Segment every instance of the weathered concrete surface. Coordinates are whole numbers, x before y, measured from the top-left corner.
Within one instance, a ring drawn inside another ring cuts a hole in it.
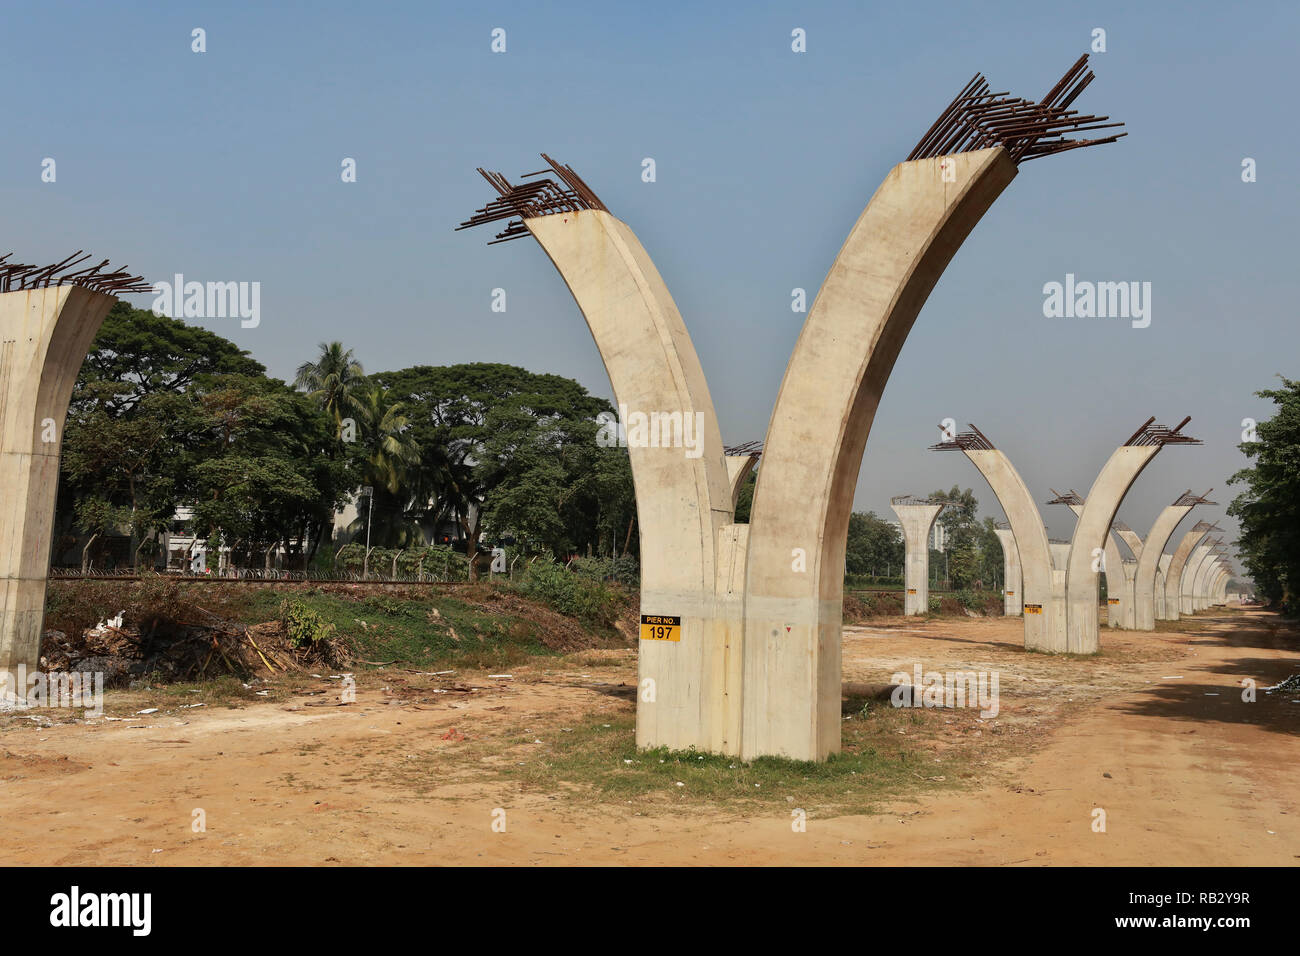
[[[907,504],[891,502],[891,507],[898,517],[903,532],[905,546],[904,615],[925,615],[929,609],[928,579],[929,545],[931,530],[938,515],[945,507],[944,503],[932,504]]]
[[[1093,550],[1104,553],[1105,543],[1123,498],[1140,473],[1161,449],[1160,445],[1125,445],[1117,449],[1108,460],[1088,493],[1072,539],[1066,577],[1067,623],[1067,650],[1072,653],[1095,653],[1099,648],[1097,571],[1093,569]]]
[[[1123,589],[1120,607],[1118,626],[1123,629],[1136,630],[1136,576],[1137,568],[1144,546],[1143,539],[1127,526],[1113,530],[1112,535],[1118,535],[1132,554],[1132,559],[1123,559],[1121,565],[1122,579],[1120,583]],[[1116,626],[1115,615],[1112,610],[1109,622],[1110,626]],[[1108,591],[1111,586],[1108,577]]]
[[[891,369],[916,317],[943,270],[979,219],[1016,174],[1016,167],[1002,147],[898,164],[879,187],[842,247],[809,312],[784,377],[769,426],[751,515],[746,591],[744,729],[742,753],[748,757],[772,754],[817,761],[839,749],[841,665],[840,644],[845,546],[854,490],[872,420]],[[791,570],[795,548],[807,554],[807,572]]]
[[[639,674],[642,691],[637,700],[637,746],[739,753],[741,730],[740,620],[745,531],[733,525],[733,486],[707,384],[687,330],[667,288],[645,249],[627,226],[604,210],[584,210],[528,219],[527,226],[561,274],[583,313],[606,368],[618,403],[634,412],[701,415],[703,455],[689,459],[681,447],[630,447],[641,541],[641,613],[681,617],[680,641],[640,640]],[[652,701],[643,690],[653,687]]]
[[[1134,584],[1134,594],[1135,628],[1139,630],[1154,631],[1157,614],[1156,580],[1164,550],[1178,525],[1194,506],[1173,504],[1164,508],[1153,523],[1138,559]],[[1158,602],[1163,605],[1164,595],[1162,590]]]
[[[1210,585],[1212,579],[1216,574],[1220,566],[1220,559],[1217,554],[1211,553],[1198,570],[1193,586],[1193,599],[1195,609],[1199,611],[1207,608],[1210,603],[1209,599]]]
[[[0,294],[0,669],[38,669],[63,430],[71,394],[89,346],[115,298],[76,286],[68,285]]]
[[[1184,567],[1179,583],[1179,615],[1191,615],[1195,613],[1194,587],[1197,575],[1203,562],[1210,556],[1211,546],[1207,544],[1201,544],[1196,546]]]
[[[1116,532],[1107,533],[1103,556],[1102,569],[1107,581],[1108,609],[1107,626],[1118,629],[1125,627],[1125,618],[1132,605],[1126,582],[1125,565],[1116,540]],[[1078,518],[1083,513],[1083,504],[1069,504],[1071,510]],[[1138,549],[1142,547],[1138,538]],[[1068,563],[1068,549],[1066,559]]]
[[[1155,597],[1154,604],[1155,620],[1165,620],[1165,611],[1166,589],[1165,585],[1168,569],[1172,561],[1172,554],[1161,554],[1157,569],[1154,593]]]
[[[1020,561],[1013,532],[1008,528],[997,528],[995,532],[1002,546],[1004,557],[1004,615],[1009,616],[1021,616],[1023,600]]]
[[[1201,521],[1183,535],[1177,548],[1174,552],[1165,574],[1165,600],[1161,620],[1178,620],[1181,610],[1181,602],[1180,593],[1182,578],[1187,562],[1198,542],[1214,528],[1211,523]]]
[[[1028,650],[1064,651],[1064,627],[1060,627],[1060,647],[1055,625],[1058,602],[1053,600],[1053,561],[1050,543],[1037,506],[1029,490],[1007,456],[1001,450],[968,448],[963,451],[989,485],[1007,517],[1020,566],[1025,645]]]

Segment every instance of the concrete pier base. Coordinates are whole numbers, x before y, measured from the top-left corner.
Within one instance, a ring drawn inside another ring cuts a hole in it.
[[[63,430],[71,393],[90,344],[114,301],[113,296],[72,285],[65,285],[0,294],[0,669],[38,669]]]

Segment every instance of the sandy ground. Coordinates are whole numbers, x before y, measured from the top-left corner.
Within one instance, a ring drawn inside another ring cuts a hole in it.
[[[422,794],[403,779],[403,763],[434,755],[456,757],[461,733],[481,742],[524,724],[540,741],[575,720],[630,712],[632,704],[618,684],[634,681],[634,651],[616,651],[594,668],[590,656],[519,669],[511,682],[456,675],[475,691],[435,694],[436,679],[395,670],[362,679],[355,704],[337,707],[337,682],[318,693],[233,709],[217,706],[181,710],[165,701],[152,716],[54,723],[15,715],[0,720],[0,864],[185,865],[484,864],[1044,864],[1295,865],[1300,854],[1300,694],[1265,694],[1262,689],[1300,672],[1300,637],[1270,614],[1254,611],[1203,614],[1185,631],[1135,634],[1103,630],[1103,655],[1083,660],[1024,653],[1018,619],[884,621],[878,626],[845,628],[845,680],[880,682],[920,661],[927,670],[984,669],[1001,673],[1001,726],[1012,732],[1004,749],[993,748],[971,786],[894,802],[873,815],[811,817],[805,833],[792,832],[788,810],[612,806],[451,773]],[[1242,701],[1242,678],[1252,678],[1261,690],[1254,704]],[[507,809],[507,833],[490,829],[495,808]],[[1106,832],[1093,831],[1096,809],[1105,810]],[[206,832],[192,830],[195,809],[205,815]]]

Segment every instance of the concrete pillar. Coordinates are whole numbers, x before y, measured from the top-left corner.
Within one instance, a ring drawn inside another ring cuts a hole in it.
[[[1129,630],[1136,630],[1136,576],[1137,568],[1144,546],[1143,539],[1126,525],[1117,522],[1112,534],[1118,535],[1132,554],[1132,559],[1123,559],[1121,564],[1122,578],[1120,582],[1124,592],[1121,597],[1119,627]]]
[[[900,163],[886,177],[844,243],[809,312],[785,374],[771,418],[750,520],[745,603],[743,756],[779,755],[817,761],[840,749],[842,596],[847,528],[864,449],[880,396],[908,331],[946,265],[979,219],[1017,173],[1005,149],[995,148]],[[794,570],[793,553],[807,554],[806,570]]]
[[[653,701],[639,694],[636,737],[638,746],[739,753],[741,730],[740,623],[743,611],[744,545],[749,529],[733,524],[733,479],[739,474],[728,467],[707,383],[683,321],[661,276],[632,230],[605,210],[590,209],[525,219],[525,224],[559,271],[587,321],[629,430],[629,453],[636,492],[641,548],[641,614],[680,618],[679,640],[640,640],[639,682],[653,688]],[[633,416],[654,414],[700,423],[703,455],[690,459],[682,447],[646,447],[632,438]]]
[[[1160,619],[1177,621],[1181,612],[1181,588],[1182,576],[1193,551],[1201,539],[1213,529],[1213,524],[1201,521],[1183,535],[1177,548],[1174,552],[1165,573],[1165,597],[1163,613]]]
[[[1194,549],[1183,570],[1179,584],[1179,614],[1189,616],[1195,613],[1194,586],[1201,564],[1210,556],[1211,546],[1207,544],[1201,544]]]
[[[1128,581],[1131,581],[1131,573],[1126,575],[1123,561],[1116,539],[1116,532],[1112,531],[1106,537],[1104,552],[1103,570],[1107,581],[1108,603],[1107,626],[1111,628],[1125,628],[1125,619],[1132,606],[1132,599],[1128,591]],[[1083,505],[1080,498],[1078,503],[1071,503],[1069,506],[1076,517],[1082,515]],[[1141,539],[1137,538],[1137,549],[1141,550]],[[1136,538],[1135,534],[1129,530],[1129,534]]]
[[[930,534],[937,516],[945,506],[944,502],[934,503],[906,496],[891,499],[891,507],[899,518],[905,542],[904,615],[923,615],[928,613],[928,567]]]
[[[1072,540],[1066,576],[1067,622],[1067,650],[1072,653],[1095,653],[1099,648],[1097,588],[1097,571],[1093,570],[1093,550],[1104,551],[1106,539],[1122,500],[1137,477],[1164,445],[1157,443],[1140,445],[1127,444],[1114,451],[1087,494]]]
[[[1052,565],[1055,570],[1064,572],[1067,568],[1070,549],[1070,542],[1065,540],[1055,539],[1050,539],[1049,544],[1052,560]]]
[[[1225,573],[1223,565],[1220,561],[1214,570],[1207,580],[1206,589],[1206,608],[1219,606],[1219,601],[1218,590]]]
[[[1179,523],[1193,508],[1195,504],[1181,504],[1177,501],[1162,510],[1149,531],[1141,554],[1137,555],[1137,564],[1134,583],[1134,599],[1135,625],[1136,630],[1153,631],[1157,614],[1157,600],[1156,579],[1164,549]],[[1164,596],[1162,589],[1159,595],[1159,603],[1163,606]]]
[[[1155,620],[1165,620],[1166,582],[1166,576],[1173,556],[1169,554],[1162,554],[1158,563],[1154,591],[1154,606]]]
[[[1004,615],[1009,616],[1021,616],[1023,599],[1020,562],[1018,551],[1016,547],[1014,535],[1008,526],[1007,528],[998,528],[995,532],[1001,544],[1004,555]]]
[[[38,669],[63,430],[72,390],[90,344],[114,301],[112,296],[69,284],[0,294],[0,669]]]
[[[1218,554],[1212,551],[1210,555],[1202,563],[1193,582],[1193,599],[1194,609],[1198,611],[1206,609],[1209,605],[1209,588],[1211,580],[1216,574],[1220,566],[1221,559]]]
[[[1064,646],[1056,647],[1053,593],[1053,565],[1049,541],[1037,507],[1027,487],[1005,454],[996,448],[966,447],[962,449],[990,486],[1008,519],[1020,568],[1025,643],[1026,649],[1046,651],[1064,650]]]

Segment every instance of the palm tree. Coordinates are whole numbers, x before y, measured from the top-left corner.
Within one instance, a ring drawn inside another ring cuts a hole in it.
[[[318,360],[306,362],[299,366],[296,376],[296,386],[309,393],[334,420],[340,434],[343,420],[358,411],[358,395],[364,383],[364,371],[360,362],[355,359],[351,349],[345,350],[340,341],[319,344],[320,354]]]
[[[407,432],[409,422],[402,402],[389,402],[387,390],[380,386],[371,386],[353,397],[353,403],[360,422],[362,435],[363,467],[367,483],[384,489],[395,496],[405,487],[409,468],[419,461],[419,451]]]
[[[418,529],[411,514],[412,486],[420,456],[408,430],[409,422],[401,402],[391,402],[383,386],[371,386],[355,395],[354,404],[360,427],[357,448],[360,479],[374,490],[366,499],[366,511],[358,515],[356,529],[368,523],[373,525],[374,540],[386,546],[407,546],[419,539]]]

